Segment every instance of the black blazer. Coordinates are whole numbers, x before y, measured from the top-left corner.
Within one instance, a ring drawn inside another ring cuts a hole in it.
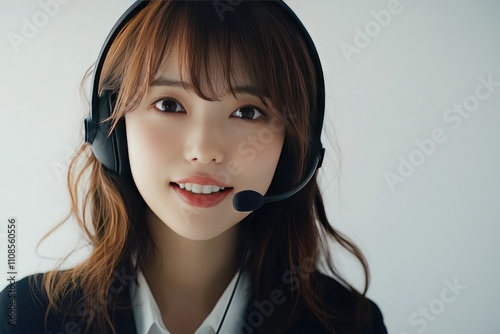
[[[53,312],[49,313],[45,327],[45,311],[48,305],[45,293],[32,284],[35,279],[39,284],[43,274],[36,274],[22,279],[15,284],[15,291],[11,285],[7,286],[0,294],[0,333],[5,334],[83,334],[88,318],[84,308],[77,309],[72,316],[61,317]],[[355,295],[332,278],[318,273],[315,275],[318,284],[322,284],[328,288],[324,292],[324,300],[330,308],[342,316],[343,320],[336,329],[336,334],[358,333],[369,334],[383,334],[387,333],[380,310],[372,301],[368,300],[371,311],[365,312],[367,319],[365,326],[359,331],[354,331],[353,327],[355,316],[356,299]],[[294,334],[304,333],[327,334],[326,329],[315,321],[310,312],[304,307],[300,307],[296,317],[290,322],[286,321],[292,306],[287,301],[280,305],[274,305],[275,309],[264,317],[253,312],[260,312],[250,304],[247,310],[247,324],[259,325],[255,327],[250,326],[246,327],[245,334],[281,333]],[[137,334],[132,309],[122,310],[110,309],[110,314],[118,334]],[[129,288],[124,288],[117,295],[119,300],[130,303]],[[68,310],[77,303],[85,300],[79,292],[68,303]],[[110,329],[92,328],[88,333],[111,333]],[[15,325],[9,323],[13,314],[15,313]],[[266,319],[263,323],[257,323],[262,319]],[[225,334],[224,329],[220,332]],[[15,292],[15,297],[11,295]]]

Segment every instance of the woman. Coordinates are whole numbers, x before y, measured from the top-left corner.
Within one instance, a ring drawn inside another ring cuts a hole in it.
[[[85,123],[86,139],[71,164],[68,176],[74,214],[94,249],[87,260],[70,270],[58,270],[25,278],[16,284],[16,325],[1,321],[2,333],[378,333],[386,333],[381,314],[376,305],[364,296],[369,282],[368,267],[359,249],[331,226],[326,216],[315,173],[321,165],[324,152],[320,139],[324,109],[324,85],[320,62],[309,35],[288,7],[280,1],[137,1],[119,21],[108,38],[95,68],[91,112]],[[356,291],[336,272],[327,247],[331,241],[337,242],[358,258],[365,270],[366,286],[362,293]],[[316,270],[322,257],[341,284]],[[82,204],[78,195],[87,170],[91,178]],[[6,288],[1,295],[2,308],[8,308],[10,301]],[[85,160],[83,168],[77,172],[77,161]]]

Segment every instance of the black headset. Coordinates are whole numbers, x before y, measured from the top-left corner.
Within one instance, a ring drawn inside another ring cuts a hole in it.
[[[124,117],[118,121],[113,133],[108,137],[111,126],[111,121],[102,122],[112,114],[116,103],[116,92],[104,92],[99,97],[99,81],[106,56],[114,40],[125,25],[151,1],[138,0],[121,16],[108,35],[97,60],[94,72],[89,114],[84,121],[85,142],[90,143],[96,159],[110,172],[115,176],[130,180],[131,176]],[[325,151],[320,139],[324,117],[325,102],[324,77],[318,53],[308,32],[294,12],[283,1],[279,0],[277,2],[299,29],[305,41],[315,69],[317,93],[317,114],[314,121],[313,128],[314,141],[313,145],[314,155],[316,162],[307,177],[290,193],[294,193],[301,189],[312,177],[317,169],[321,167]]]

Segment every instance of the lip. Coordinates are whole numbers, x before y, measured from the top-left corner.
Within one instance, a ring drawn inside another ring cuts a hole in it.
[[[214,178],[206,176],[196,175],[197,176],[193,176],[186,178],[177,180],[172,182],[179,183],[194,183],[202,185],[215,185],[219,187],[230,188],[232,188],[230,186]]]
[[[234,189],[229,187],[220,192],[211,194],[196,194],[181,188],[175,183],[170,183],[170,185],[181,199],[186,203],[192,206],[202,208],[206,208],[214,206],[218,204],[225,199],[228,194]],[[177,182],[184,183],[190,183],[188,182],[198,183],[193,181],[186,181],[180,180]],[[206,183],[209,184],[215,184],[213,183]]]

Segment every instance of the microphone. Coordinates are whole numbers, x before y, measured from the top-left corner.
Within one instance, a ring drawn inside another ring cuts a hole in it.
[[[241,191],[235,194],[233,198],[233,206],[236,210],[241,212],[252,211],[256,210],[266,203],[278,201],[285,199],[290,197],[302,189],[312,178],[316,170],[321,167],[322,162],[324,155],[325,149],[322,147],[320,152],[317,156],[316,162],[314,166],[310,171],[303,181],[299,183],[296,187],[289,191],[281,194],[269,196],[268,195],[264,196],[257,192],[252,190],[247,190]]]

